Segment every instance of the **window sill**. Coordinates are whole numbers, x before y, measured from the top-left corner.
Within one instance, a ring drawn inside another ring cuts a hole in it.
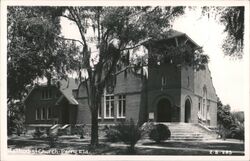
[[[126,117],[117,117],[117,119],[126,119]]]
[[[104,117],[104,119],[116,119],[113,117]]]

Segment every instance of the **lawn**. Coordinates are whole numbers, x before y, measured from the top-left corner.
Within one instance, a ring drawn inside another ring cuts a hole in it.
[[[89,138],[81,139],[78,137],[71,136],[73,137],[60,137],[57,141],[54,147],[50,147],[50,142],[46,139],[36,139],[29,137],[18,137],[12,138],[8,140],[8,148],[10,152],[19,149],[24,149],[28,150],[32,154],[46,154],[51,155],[61,154],[66,152],[66,154],[89,155],[128,155],[127,146],[121,142],[117,143],[112,143],[108,142],[104,139],[100,139],[100,144],[96,147],[94,149],[89,146],[90,140]],[[244,155],[244,144],[241,142],[236,143],[224,142],[180,142],[168,141],[158,144],[157,144],[152,141],[147,139],[144,139],[139,141],[136,146],[136,155]],[[43,151],[46,153],[39,153]]]

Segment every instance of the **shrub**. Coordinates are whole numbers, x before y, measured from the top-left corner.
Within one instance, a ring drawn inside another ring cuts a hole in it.
[[[116,142],[120,141],[119,136],[120,136],[120,132],[116,129],[114,128],[116,127],[110,127],[112,128],[108,127],[105,127],[104,132],[105,130],[106,135],[104,136],[106,136],[108,141],[112,142]]]
[[[71,127],[71,135],[80,135],[80,138],[83,139],[84,137],[84,133],[85,135],[84,129],[85,125],[75,125]]]
[[[49,145],[50,148],[54,148],[56,145],[58,139],[58,135],[55,133],[49,133],[48,138],[47,136]]]
[[[67,133],[66,129],[58,129],[57,134],[59,136],[66,135]]]
[[[147,122],[143,124],[140,129],[141,129],[142,133],[142,137],[147,137],[150,132],[154,127],[154,123],[152,122]]]
[[[137,126],[131,118],[129,122],[130,123],[122,122],[116,126],[116,128],[119,132],[119,139],[124,142],[124,143],[129,145],[128,149],[128,154],[135,154],[135,145],[141,137],[141,129],[140,131],[138,124]]]
[[[242,124],[237,124],[233,126],[230,128],[230,137],[236,139],[243,140],[244,142],[244,125]]]
[[[35,129],[35,133],[34,131],[33,136],[35,138],[41,138],[41,137],[44,133],[40,131],[40,130],[37,126]]]
[[[170,130],[169,130],[168,126],[167,126],[163,124],[158,124],[153,126],[155,127],[150,131],[149,135],[150,139],[156,141],[154,142],[159,143],[170,138],[171,134]]]

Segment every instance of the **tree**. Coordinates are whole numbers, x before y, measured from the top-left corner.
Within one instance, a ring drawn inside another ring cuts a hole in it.
[[[65,75],[65,74],[76,66],[77,62],[76,58],[74,58],[78,53],[78,49],[74,43],[70,43],[65,41],[60,41],[63,40],[57,36],[60,34],[60,21],[58,17],[62,10],[61,8],[43,7],[8,7],[8,35],[7,37],[8,41],[7,54],[8,72],[7,77],[8,81],[8,99],[18,99],[22,98],[27,85],[33,84],[33,81],[38,77],[45,77],[49,79],[56,73],[61,76]]]
[[[244,21],[245,23],[244,16],[245,10],[244,6],[238,6],[236,7],[202,7],[202,13],[210,18],[211,17],[212,17],[218,20],[217,21],[225,26],[224,31],[227,35],[223,42],[222,48],[225,55],[226,55],[237,58],[242,58],[243,54],[244,42]]]
[[[22,101],[25,96],[28,93],[27,86],[33,86],[36,78],[41,78],[45,77],[49,80],[56,75],[59,78],[65,78],[66,74],[75,68],[79,58],[77,58],[79,48],[71,41],[64,40],[63,38],[59,37],[60,33],[60,21],[59,17],[62,12],[63,8],[51,7],[23,7],[9,6],[7,9],[7,62],[7,93],[8,111],[12,114],[8,116],[8,128],[12,129],[13,126],[20,125],[17,120],[23,122],[23,116],[19,115],[22,105],[18,102]]]
[[[219,128],[219,133],[222,135],[223,139],[228,138],[228,137],[237,139],[244,140],[244,117],[243,113],[231,113],[231,109],[230,105],[223,105],[221,101],[219,100],[218,99],[217,108],[217,117]]]
[[[145,62],[131,61],[132,60],[129,54],[129,49],[134,49],[142,45],[146,41],[150,39],[162,39],[171,27],[171,23],[174,18],[184,13],[183,7],[151,7],[147,6],[143,7],[127,7],[66,7],[66,9],[62,16],[75,23],[78,28],[81,38],[82,50],[81,52],[83,57],[81,66],[79,68],[87,70],[88,76],[86,83],[85,82],[88,95],[88,102],[91,113],[91,145],[96,146],[98,143],[98,121],[97,117],[98,109],[101,105],[101,96],[106,84],[113,81],[118,72],[137,67],[140,69]],[[160,61],[167,59],[172,59],[174,64],[179,64],[186,61],[189,64],[198,64],[201,68],[203,63],[207,63],[208,57],[198,52],[195,53],[191,50],[183,46],[183,48],[169,48],[170,52],[163,54],[158,53],[164,53],[164,51],[159,52],[153,56],[148,58],[148,62],[155,64]],[[95,54],[91,52],[90,43],[94,43],[99,52]],[[90,39],[88,39],[88,34],[91,27],[94,33]],[[174,52],[177,54],[172,54]]]

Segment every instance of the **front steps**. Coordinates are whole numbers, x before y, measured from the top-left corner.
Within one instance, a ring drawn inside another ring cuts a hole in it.
[[[155,124],[164,124],[168,126],[171,132],[171,135],[170,140],[179,141],[196,141],[209,140],[213,140],[217,138],[217,137],[216,133],[210,130],[203,127],[199,124],[189,123],[172,123],[161,122]]]

